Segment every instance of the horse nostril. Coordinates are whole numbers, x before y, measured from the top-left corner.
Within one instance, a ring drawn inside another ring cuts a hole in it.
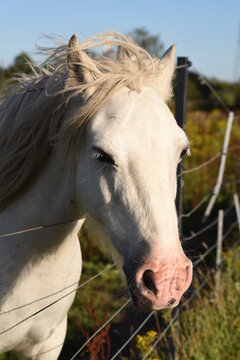
[[[152,270],[145,270],[142,277],[144,286],[151,292],[153,292],[156,296],[157,290],[153,280],[153,274]]]
[[[173,304],[177,301],[173,298],[170,298],[172,299],[168,302],[168,306],[174,305]]]

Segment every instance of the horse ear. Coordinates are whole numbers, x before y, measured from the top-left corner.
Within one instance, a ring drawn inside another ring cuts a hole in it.
[[[81,83],[90,84],[94,79],[94,77],[92,71],[90,70],[92,61],[86,53],[86,52],[80,49],[79,49],[77,36],[74,34],[69,41],[68,45],[67,60],[71,80],[75,83]],[[90,96],[93,91],[92,89],[88,88],[88,90],[86,90],[88,96]]]
[[[175,59],[176,45],[174,44],[165,52],[160,61],[161,66],[162,65],[163,69],[160,76],[160,83],[161,97],[162,95],[164,101],[168,101],[171,95],[171,85],[175,68]]]

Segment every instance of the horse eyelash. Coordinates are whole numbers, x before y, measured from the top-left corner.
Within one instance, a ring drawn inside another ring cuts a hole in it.
[[[186,156],[191,156],[191,154],[190,147],[188,146],[181,152],[180,159],[182,159],[185,155],[186,154],[188,155]]]
[[[114,166],[116,166],[116,164],[114,160],[113,156],[110,155],[100,148],[94,146],[93,149],[92,147],[93,153],[95,158],[100,161],[108,164]],[[102,155],[102,159],[101,157]]]
[[[181,163],[182,160],[187,153],[187,156],[191,156],[190,146],[188,146],[181,152],[180,157],[178,161],[178,163]]]
[[[186,154],[188,154],[186,155],[190,157],[191,155],[191,151],[190,146],[188,146]]]

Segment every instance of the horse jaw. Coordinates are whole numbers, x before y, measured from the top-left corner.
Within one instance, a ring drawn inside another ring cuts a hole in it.
[[[89,216],[87,216],[86,221],[86,223],[88,231],[89,238],[97,245],[98,245],[106,250],[109,255],[112,259],[114,264],[118,267],[122,275],[124,275],[123,270],[122,272],[123,262],[123,258],[117,250],[112,241],[108,233],[104,224],[96,220]]]

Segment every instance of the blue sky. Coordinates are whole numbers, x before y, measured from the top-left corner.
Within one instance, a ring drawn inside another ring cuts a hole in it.
[[[208,76],[229,80],[233,80],[235,63],[237,55],[238,29],[240,21],[240,0],[203,0],[199,1],[191,0],[122,0],[118,1],[112,0],[43,0],[39,1],[27,0],[2,0],[0,10],[0,66],[7,66],[13,61],[14,57],[22,51],[26,51],[34,58],[35,41],[41,42],[40,38],[43,34],[64,36],[67,40],[74,33],[83,38],[108,30],[115,30],[126,33],[137,27],[143,26],[153,34],[159,34],[166,48],[173,43],[177,43],[177,56],[188,56],[197,70]]]

